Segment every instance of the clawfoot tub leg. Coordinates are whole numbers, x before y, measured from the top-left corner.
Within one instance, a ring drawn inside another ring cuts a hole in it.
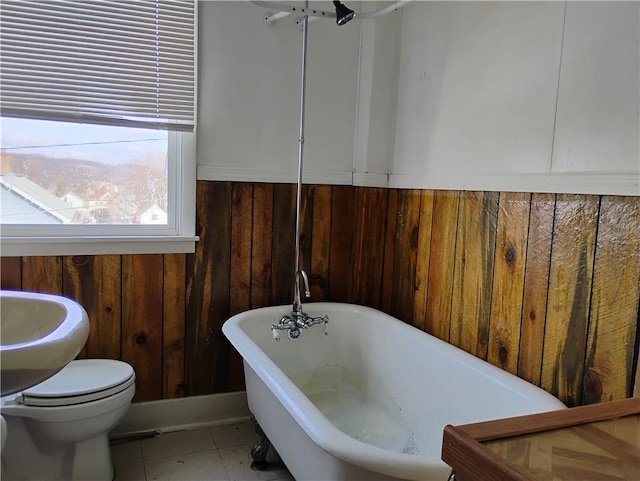
[[[251,419],[254,424],[256,433],[260,436],[260,441],[251,448],[251,456],[253,460],[251,464],[251,468],[258,471],[266,469],[269,463],[266,460],[267,454],[271,444],[265,433],[263,431],[253,414],[251,414]]]

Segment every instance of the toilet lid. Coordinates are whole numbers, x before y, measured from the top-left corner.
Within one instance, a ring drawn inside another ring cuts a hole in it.
[[[17,400],[23,404],[43,406],[60,406],[80,403],[100,399],[117,393],[131,385],[135,381],[134,369],[128,364],[120,361],[101,359],[83,359],[85,360],[72,361],[59,372],[52,377],[41,383],[24,391],[19,395]]]

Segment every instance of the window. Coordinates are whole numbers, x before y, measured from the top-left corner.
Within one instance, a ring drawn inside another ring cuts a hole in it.
[[[0,105],[1,109],[0,176],[0,217],[2,245],[0,255],[48,255],[193,251],[195,223],[195,26],[195,0],[138,0],[134,2],[115,2],[107,0],[55,1],[3,0],[0,6]]]

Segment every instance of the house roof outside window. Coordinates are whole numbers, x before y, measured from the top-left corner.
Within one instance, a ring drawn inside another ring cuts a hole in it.
[[[0,222],[7,224],[27,223],[40,224],[69,224],[73,222],[77,209],[26,177],[12,174],[0,175],[0,189],[1,193],[0,202]]]

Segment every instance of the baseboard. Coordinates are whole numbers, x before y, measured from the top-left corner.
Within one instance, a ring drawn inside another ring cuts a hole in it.
[[[237,392],[180,398],[136,403],[132,403],[127,413],[121,422],[110,432],[110,436],[115,438],[131,436],[141,433],[154,432],[167,432],[228,424],[248,419],[250,415],[245,391]]]

